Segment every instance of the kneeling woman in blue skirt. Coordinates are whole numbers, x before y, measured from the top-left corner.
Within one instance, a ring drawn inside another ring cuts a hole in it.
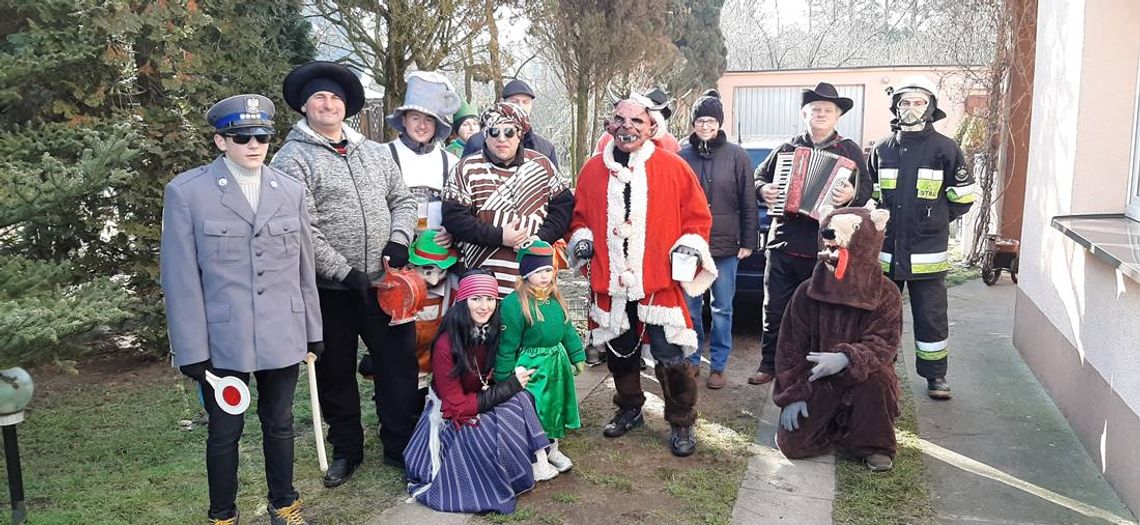
[[[535,411],[534,398],[524,389],[532,371],[520,369],[506,381],[491,384],[500,328],[497,281],[492,275],[476,270],[461,278],[453,306],[447,311],[433,345],[431,361],[433,378],[427,404],[404,454],[410,493],[420,502],[439,511],[469,513],[491,511],[507,514],[515,511],[517,495],[533,488],[535,482],[531,465],[536,452],[550,445]]]

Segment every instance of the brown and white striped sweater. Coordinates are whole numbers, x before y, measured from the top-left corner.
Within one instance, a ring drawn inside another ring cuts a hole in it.
[[[565,235],[573,208],[573,197],[566,179],[560,176],[548,158],[533,150],[524,150],[524,155],[507,166],[495,164],[487,160],[483,152],[462,158],[444,186],[443,225],[456,241],[464,264],[469,268],[483,267],[493,272],[498,280],[500,296],[504,297],[513,291],[518,271],[515,249],[502,245],[502,226],[519,219],[523,228],[545,241],[553,243]]]

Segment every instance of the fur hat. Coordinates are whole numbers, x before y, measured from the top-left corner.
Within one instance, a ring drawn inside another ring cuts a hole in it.
[[[358,114],[365,104],[365,96],[363,86],[356,74],[343,65],[331,62],[313,61],[297,67],[286,76],[282,87],[283,97],[289,106],[299,113],[303,113],[302,108],[313,94],[320,91],[329,91],[341,98],[345,105],[345,118]]]
[[[403,105],[396,108],[386,119],[388,125],[402,134],[406,133],[402,118],[407,111],[417,111],[432,117],[436,123],[436,130],[433,140],[442,140],[450,134],[452,129],[449,121],[444,120],[444,116],[450,116],[460,109],[461,101],[448,79],[442,74],[432,71],[413,71],[406,74],[407,88]]]

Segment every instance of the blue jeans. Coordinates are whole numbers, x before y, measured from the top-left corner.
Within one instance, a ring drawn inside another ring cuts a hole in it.
[[[718,276],[710,288],[711,296],[711,339],[709,343],[710,367],[712,371],[724,371],[732,348],[732,337],[733,301],[735,293],[737,271],[739,259],[734,256],[713,258],[718,270]],[[703,297],[687,297],[690,316],[698,337],[698,350],[688,358],[692,364],[699,364],[706,338],[702,317]]]

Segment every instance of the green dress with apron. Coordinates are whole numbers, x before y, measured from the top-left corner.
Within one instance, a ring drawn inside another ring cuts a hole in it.
[[[575,391],[573,363],[585,361],[585,354],[583,344],[574,326],[567,318],[560,304],[552,297],[545,300],[532,298],[529,302],[533,324],[526,322],[517,290],[503,299],[500,310],[503,326],[495,367],[495,380],[500,381],[507,380],[518,366],[533,370],[526,388],[535,397],[537,414],[549,438],[558,439],[566,435],[566,429],[580,428],[581,423]],[[539,322],[537,314],[541,310],[543,320]]]

